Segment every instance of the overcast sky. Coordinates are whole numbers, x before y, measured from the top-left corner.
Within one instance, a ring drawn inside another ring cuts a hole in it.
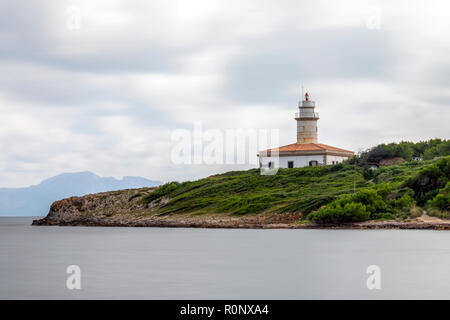
[[[85,0],[57,1],[1,0],[0,9],[0,187],[19,187],[38,183],[43,179],[63,172],[90,171],[103,176],[137,175],[162,181],[193,179],[224,171],[239,169],[243,166],[173,165],[170,156],[172,146],[171,133],[180,128],[191,130],[194,121],[202,121],[205,129],[253,128],[280,129],[280,144],[294,143],[296,139],[296,125],[292,115],[297,111],[300,83],[309,91],[321,116],[319,123],[319,142],[355,151],[381,143],[404,140],[418,141],[437,137],[449,138],[450,70],[450,4],[445,1],[272,1],[212,1],[143,1]]]

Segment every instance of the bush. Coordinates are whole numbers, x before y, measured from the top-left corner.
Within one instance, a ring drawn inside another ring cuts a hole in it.
[[[356,222],[368,220],[370,217],[370,213],[367,212],[364,204],[358,203],[348,203],[342,208],[339,203],[335,203],[335,205],[329,205],[320,209],[314,213],[310,214],[308,217],[310,220],[321,223],[335,223]]]
[[[374,188],[362,190],[352,195],[344,195],[315,212],[309,214],[307,219],[320,223],[337,223],[363,221],[370,219],[395,219],[397,214],[402,217],[408,216],[411,212],[411,208],[415,205],[415,201],[411,196],[412,190],[408,189],[402,189],[401,192],[393,191],[391,184],[383,184]]]
[[[420,217],[423,213],[423,212],[422,208],[415,206],[413,206],[410,211],[410,216],[411,218],[415,218]]]
[[[351,196],[351,200],[352,202],[361,203],[367,205],[373,204],[376,200],[380,200],[384,199],[377,193],[377,190],[372,189],[368,189],[366,190],[362,190],[358,192]]]
[[[408,211],[414,206],[415,202],[413,198],[411,198],[411,196],[407,194],[405,194],[398,199],[393,199],[391,202],[394,207],[401,210],[408,210]]]
[[[377,186],[376,189],[377,193],[384,199],[385,199],[389,196],[388,195],[392,193],[393,189],[390,183],[385,183]]]
[[[446,186],[442,189],[439,192],[433,199],[428,201],[427,205],[433,208],[444,211],[450,211],[450,182],[447,182]]]
[[[370,213],[366,211],[366,207],[364,204],[360,203],[349,203],[344,206],[343,210],[344,214],[344,219],[347,221],[357,222],[358,221],[364,221],[369,219],[370,217]]]

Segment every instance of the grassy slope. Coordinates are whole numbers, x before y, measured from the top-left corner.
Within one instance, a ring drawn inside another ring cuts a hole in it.
[[[155,208],[159,214],[188,213],[229,213],[238,215],[267,212],[299,212],[308,213],[331,201],[341,194],[352,193],[355,180],[357,190],[380,183],[389,182],[397,186],[416,174],[420,170],[435,160],[418,162],[410,162],[383,168],[376,171],[373,179],[368,180],[364,179],[361,167],[354,170],[353,166],[340,164],[332,166],[291,169],[280,169],[276,175],[270,176],[260,175],[259,170],[239,171],[230,172],[191,182],[177,183],[172,183],[162,186],[152,193],[142,198],[144,202],[156,204],[161,201]]]

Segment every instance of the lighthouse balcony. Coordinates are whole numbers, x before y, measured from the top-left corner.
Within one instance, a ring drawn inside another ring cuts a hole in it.
[[[295,114],[295,119],[303,119],[301,118],[310,119],[319,119],[319,113],[315,112],[298,112],[296,113]]]

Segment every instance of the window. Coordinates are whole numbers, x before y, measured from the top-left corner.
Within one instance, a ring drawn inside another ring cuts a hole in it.
[[[289,161],[287,162],[288,168],[294,168],[294,161]]]
[[[313,160],[309,161],[309,166],[318,166],[318,161],[316,160]]]
[[[269,161],[271,162],[268,162],[268,167],[269,169],[273,168],[273,162]]]

